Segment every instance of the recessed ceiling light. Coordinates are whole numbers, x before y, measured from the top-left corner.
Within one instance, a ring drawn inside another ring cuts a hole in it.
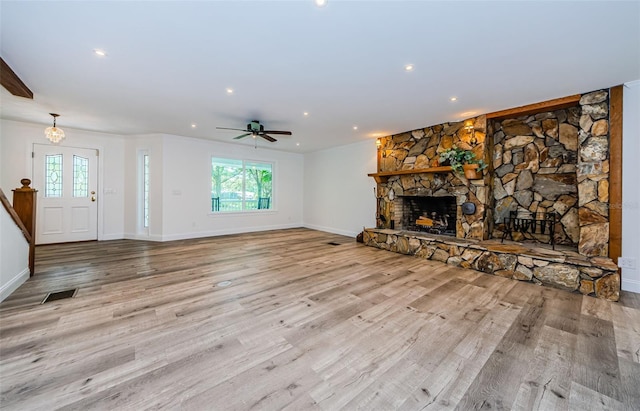
[[[227,88],[226,90],[227,94],[233,94],[234,90],[231,88]]]
[[[328,1],[329,0],[315,0],[315,4],[319,7],[323,7],[327,5]]]
[[[308,112],[304,112],[303,114],[304,116],[308,116],[310,114]]]
[[[414,69],[414,65],[412,64],[406,64],[404,68],[405,68],[405,71],[413,71]]]
[[[358,126],[353,126],[353,130],[357,130],[358,128]]]
[[[105,51],[100,49],[94,49],[93,52],[97,55],[103,57],[107,55]]]
[[[198,126],[194,123],[192,123],[191,126],[192,128],[196,128]]]
[[[297,144],[296,142],[296,146],[300,146],[300,145],[299,141]]]
[[[450,101],[454,102],[457,101],[457,97],[453,96],[455,97],[452,97],[451,96]]]

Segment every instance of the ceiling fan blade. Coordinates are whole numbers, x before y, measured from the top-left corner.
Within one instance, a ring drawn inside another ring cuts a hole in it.
[[[285,135],[292,135],[292,132],[290,131],[285,131],[269,130],[265,130],[260,132],[263,133],[276,134]]]
[[[245,133],[247,134],[240,135],[236,137],[233,138],[235,139],[239,139],[243,138],[252,134],[253,133]]]
[[[268,135],[261,133],[263,134],[260,134],[261,137],[271,142],[274,142],[278,141],[274,138]]]
[[[220,127],[216,127],[216,129],[230,130],[241,131],[246,131],[248,130],[242,129],[232,128]]]

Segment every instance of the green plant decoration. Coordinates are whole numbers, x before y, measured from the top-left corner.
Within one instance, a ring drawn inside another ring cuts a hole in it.
[[[471,151],[462,149],[454,145],[453,147],[442,152],[439,157],[440,164],[448,162],[454,172],[461,173],[463,172],[463,165],[468,164],[479,164],[478,171],[485,169],[488,165],[481,159],[476,159],[475,153]]]

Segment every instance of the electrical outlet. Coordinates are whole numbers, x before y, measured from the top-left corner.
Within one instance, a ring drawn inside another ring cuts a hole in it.
[[[630,257],[622,257],[618,258],[618,267],[622,268],[631,269],[635,270],[637,266],[636,263],[636,258]]]

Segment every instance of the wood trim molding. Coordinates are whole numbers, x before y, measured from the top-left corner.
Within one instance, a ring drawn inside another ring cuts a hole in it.
[[[368,176],[374,178],[377,183],[386,183],[391,176],[405,175],[427,173],[438,173],[451,172],[452,170],[451,166],[437,166],[439,167],[434,167],[419,169],[412,169],[392,171],[383,172],[375,173],[369,173]],[[480,166],[477,164],[472,164],[468,167],[470,168],[476,169]]]
[[[622,146],[623,136],[622,132],[623,112],[623,85],[610,88],[609,148],[610,152],[609,201],[610,206],[609,211],[609,256],[615,263],[622,254],[622,206],[623,202],[622,195]]]
[[[486,114],[486,119],[503,119],[509,117],[519,116],[560,109],[570,107],[577,104],[580,101],[581,95],[579,94],[569,96],[546,101],[527,105]]]
[[[32,238],[29,232],[24,224],[16,212],[8,199],[0,187],[0,201],[9,215],[10,215],[15,223],[20,229],[27,242],[31,243]]]
[[[33,93],[25,84],[15,73],[4,60],[0,56],[0,84],[8,90],[13,95],[26,98],[33,99]]]

